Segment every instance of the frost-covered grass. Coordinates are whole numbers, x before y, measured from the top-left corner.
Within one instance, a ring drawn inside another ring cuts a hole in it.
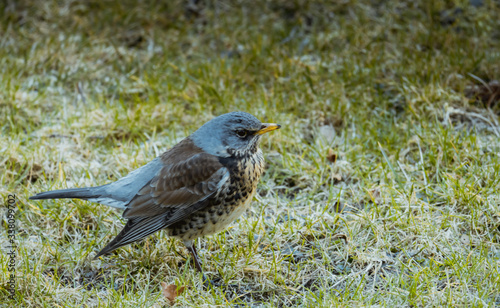
[[[427,1],[233,1],[197,3],[193,1],[45,1],[25,0],[0,3],[0,191],[5,202],[9,193],[18,197],[17,226],[16,301],[8,300],[7,210],[2,209],[0,303],[10,307],[157,307],[170,305],[161,293],[161,281],[188,287],[176,300],[176,306],[227,306],[332,307],[385,306],[389,307],[500,306],[500,96],[489,95],[500,76],[500,2],[491,1]],[[28,197],[44,190],[101,185],[123,176],[154,158],[216,115],[237,110],[250,112],[265,122],[279,122],[283,129],[265,136],[262,146],[268,166],[250,210],[224,232],[196,242],[207,275],[221,278],[228,286],[205,289],[182,244],[160,233],[94,261],[93,256],[119,232],[124,223],[119,212],[104,206],[77,200],[28,201]]]

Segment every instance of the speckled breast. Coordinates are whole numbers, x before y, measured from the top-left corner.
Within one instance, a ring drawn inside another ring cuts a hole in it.
[[[220,231],[224,229],[232,222],[238,218],[249,206],[264,168],[264,160],[260,148],[255,153],[238,158],[233,158],[221,159],[221,163],[230,171],[230,178],[226,184],[213,196],[204,201],[208,203],[207,206],[194,213],[185,219],[167,228],[168,235],[185,240],[191,240],[206,235],[212,234]]]

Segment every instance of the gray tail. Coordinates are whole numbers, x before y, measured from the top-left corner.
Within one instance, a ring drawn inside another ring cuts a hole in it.
[[[47,199],[61,199],[68,198],[89,199],[96,198],[100,197],[99,188],[101,187],[89,187],[87,188],[77,188],[58,190],[51,191],[39,193],[29,198],[30,200]]]

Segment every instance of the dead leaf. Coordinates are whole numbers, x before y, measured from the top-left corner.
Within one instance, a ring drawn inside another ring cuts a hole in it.
[[[182,286],[178,287],[174,284],[168,284],[164,282],[161,282],[161,286],[163,295],[169,300],[170,304],[174,304],[175,302],[176,297],[183,293],[184,289],[185,291],[185,286]]]
[[[329,148],[328,151],[327,158],[331,163],[335,163],[337,159],[337,155],[334,151],[333,149]]]

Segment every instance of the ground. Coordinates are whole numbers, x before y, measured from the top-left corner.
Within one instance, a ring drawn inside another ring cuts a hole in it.
[[[208,307],[217,306],[246,307],[345,307],[376,306],[393,307],[500,306],[500,83],[500,1],[353,1],[131,1],[11,0],[0,3],[0,189],[2,204],[0,302],[7,307]],[[93,260],[93,256],[119,232],[124,223],[118,210],[79,200],[29,201],[28,196],[46,190],[107,184],[146,163],[219,114],[238,110],[250,112],[263,121],[281,123],[282,130],[266,135],[261,145],[267,164],[251,209],[225,231],[199,240],[196,244],[208,277],[221,277],[226,286],[205,289],[182,244],[160,232],[139,243],[118,249],[115,253]],[[186,287],[173,303],[162,294],[162,283]],[[14,211],[6,208],[13,194],[17,200]],[[10,249],[9,232],[15,232],[14,248]]]

